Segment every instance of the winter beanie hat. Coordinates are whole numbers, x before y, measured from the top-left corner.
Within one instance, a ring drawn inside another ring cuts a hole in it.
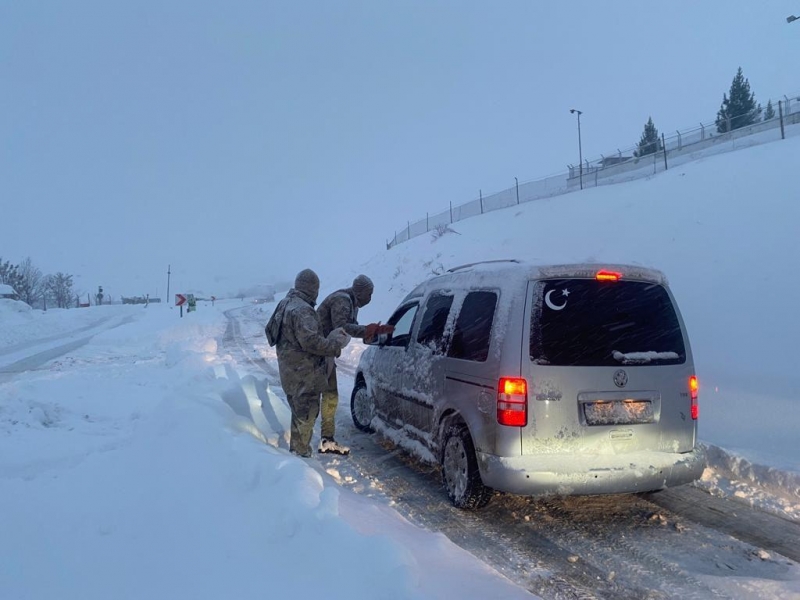
[[[365,275],[361,274],[354,279],[352,287],[357,300],[360,306],[366,305],[371,299],[374,287],[373,283],[370,278]]]
[[[312,269],[305,269],[297,274],[294,285],[295,289],[306,294],[315,302],[318,296],[320,283],[318,276]]]

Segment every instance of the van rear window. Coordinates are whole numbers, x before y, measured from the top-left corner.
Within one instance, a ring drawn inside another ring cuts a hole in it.
[[[661,285],[646,282],[632,281],[603,282],[584,279],[553,279],[536,282],[530,334],[530,356],[534,363],[561,366],[599,366],[681,364],[686,360],[684,341],[677,315],[667,292]]]

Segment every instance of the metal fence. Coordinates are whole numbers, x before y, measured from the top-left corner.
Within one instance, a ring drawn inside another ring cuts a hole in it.
[[[516,184],[511,188],[458,205],[450,204],[449,208],[413,222],[409,221],[403,229],[395,231],[392,238],[386,242],[387,249],[412,238],[441,228],[447,225],[489,212],[536,200],[562,195],[583,188],[626,182],[645,177],[706,156],[769,142],[800,133],[800,110],[800,93],[771,102],[775,115],[766,115],[763,109],[757,114],[742,115],[723,120],[704,123],[667,135],[662,133],[659,140],[648,147],[640,148],[638,144],[603,155],[593,160],[586,160],[580,165],[569,165],[566,172],[544,178]]]

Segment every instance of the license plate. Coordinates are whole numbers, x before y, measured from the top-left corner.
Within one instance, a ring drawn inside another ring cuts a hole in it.
[[[584,416],[588,426],[643,424],[654,422],[655,418],[652,402],[648,400],[614,400],[610,401],[598,401],[583,403]]]

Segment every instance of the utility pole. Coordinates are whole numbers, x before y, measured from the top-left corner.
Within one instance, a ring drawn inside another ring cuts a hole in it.
[[[570,109],[570,113],[577,114],[578,140],[579,138],[579,167],[580,189],[583,189],[582,173],[583,171],[582,148],[581,135],[580,118],[582,111],[575,109]]]
[[[170,281],[171,269],[171,265],[168,265],[168,274],[167,293],[166,302],[170,307],[170,309],[172,305],[170,301]]]

